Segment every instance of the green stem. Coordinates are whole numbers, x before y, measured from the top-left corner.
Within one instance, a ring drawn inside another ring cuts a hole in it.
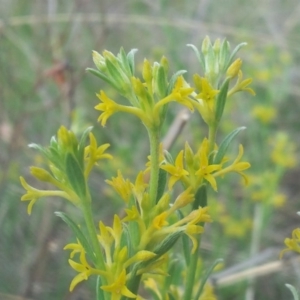
[[[216,138],[217,126],[217,124],[214,124],[209,126],[209,137],[208,135],[209,142],[208,153],[210,154],[214,149],[215,142]]]
[[[148,129],[150,147],[151,167],[150,172],[149,193],[151,206],[152,208],[156,204],[158,187],[159,173],[159,130],[155,129],[154,130],[150,129]]]
[[[96,257],[96,261],[95,264],[97,268],[101,270],[105,270],[106,269],[105,264],[105,262],[100,246],[97,236],[96,228],[93,220],[93,216],[91,206],[91,202],[90,197],[88,197],[82,201],[82,209],[86,225],[92,245]],[[105,284],[106,278],[102,277],[103,284]]]
[[[187,273],[185,289],[183,297],[183,300],[191,300],[193,299],[192,296],[195,280],[195,276],[197,268],[198,261],[199,255],[198,251],[200,247],[201,240],[201,236],[200,235],[198,242],[196,250],[191,256],[190,259]]]

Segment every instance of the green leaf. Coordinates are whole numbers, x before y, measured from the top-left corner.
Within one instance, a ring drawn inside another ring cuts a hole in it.
[[[225,38],[222,43],[220,52],[219,56],[219,60],[220,70],[222,72],[226,71],[226,70],[225,66],[229,66],[228,62],[230,49],[230,45],[228,41]]]
[[[167,86],[165,70],[163,66],[161,65],[158,67],[156,80],[157,88],[160,98],[164,98],[166,96],[167,90]]]
[[[168,293],[169,300],[176,300],[176,298],[170,293]]]
[[[76,160],[72,154],[68,153],[66,157],[66,174],[69,182],[72,187],[76,193],[79,197],[84,198],[86,197],[86,184],[84,175],[83,170],[80,166],[77,160]]]
[[[161,169],[159,170],[158,185],[157,194],[156,203],[158,202],[163,195],[164,193],[167,180],[167,172],[165,170]]]
[[[178,258],[174,259],[173,259],[169,262],[168,273],[170,275],[165,278],[164,286],[164,290],[169,290],[171,284],[176,285],[176,281],[180,280],[181,279],[180,275],[181,273],[179,269],[180,261],[179,263]]]
[[[67,224],[79,241],[85,250],[90,259],[94,262],[95,262],[95,258],[94,253],[91,246],[90,245],[84,234],[81,230],[79,226],[66,214],[62,212],[55,212],[55,215],[59,217]]]
[[[220,164],[227,151],[228,148],[232,141],[239,132],[247,128],[243,126],[244,127],[240,127],[234,130],[225,137],[225,138],[220,145],[216,155],[215,155],[213,163],[216,164]]]
[[[195,200],[194,200],[192,209],[195,210],[199,208],[200,207],[206,207],[207,205],[207,189],[206,184],[202,184],[198,190],[197,191],[195,195]]]
[[[116,88],[116,87],[112,81],[103,73],[97,70],[90,68],[88,68],[85,70],[96,76],[102,79],[103,80]]]
[[[223,114],[224,109],[227,97],[228,90],[230,81],[230,78],[227,78],[223,83],[219,92],[216,97],[216,111],[215,118],[218,123],[220,121]]]
[[[117,89],[120,90],[121,90],[125,82],[124,83],[124,79],[121,73],[123,71],[118,69],[120,68],[118,65],[118,67],[114,64],[108,59],[105,59],[106,63],[107,69],[112,79],[111,80],[117,83]]]
[[[27,146],[30,148],[32,148],[39,151],[45,158],[49,159],[49,155],[47,149],[37,144],[33,143],[32,143]]]
[[[118,56],[118,57],[123,68],[123,70],[129,78],[130,77],[133,75],[132,72],[131,68],[129,64],[128,59],[125,52],[123,47],[121,47],[120,52]]]
[[[84,152],[86,140],[89,134],[93,128],[93,126],[90,126],[84,131],[81,137],[80,141],[78,145],[78,158],[80,158],[80,162],[79,163],[81,168],[83,169],[84,167]]]
[[[241,43],[235,47],[235,48],[231,54],[229,59],[225,67],[225,70],[227,70],[227,69],[233,60],[233,59],[235,55],[240,49],[241,48],[244,46],[248,45],[247,44],[246,42],[242,43]]]
[[[171,154],[171,153],[166,150],[164,150],[164,155],[165,157],[167,162],[173,165],[175,164],[174,160]]]
[[[291,292],[294,298],[294,300],[299,300],[298,292],[297,291],[294,286],[293,286],[289,284],[285,284],[285,285]]]
[[[185,234],[181,235],[182,241],[183,252],[185,260],[186,266],[188,266],[190,261],[191,250],[190,245],[189,237]],[[184,217],[183,213],[179,210],[176,211],[179,216],[180,219],[183,219]]]
[[[147,261],[147,263],[151,263],[152,261],[156,260],[161,256],[171,249],[177,241],[182,234],[184,232],[180,231],[177,231],[169,235],[155,248],[153,252],[157,254],[154,258]]]
[[[216,260],[215,261],[206,272],[202,278],[201,279],[201,283],[197,292],[195,299],[199,299],[203,291],[205,284],[210,276],[214,269],[218,264],[223,262],[223,259],[220,258]]]
[[[100,276],[97,277],[96,286],[96,300],[105,300],[104,292],[101,288],[102,285],[101,278]]]
[[[123,223],[123,225],[122,223],[123,229],[120,242],[120,249],[121,249],[125,246],[127,247],[128,253],[128,257],[130,257],[134,255],[133,247],[132,245],[132,241],[129,229],[127,224]],[[129,225],[131,223],[130,221]]]
[[[187,44],[187,46],[192,48],[194,51],[198,60],[200,63],[203,69],[204,71],[205,69],[205,62],[202,52],[199,52],[199,51],[196,46],[195,46],[192,44]]]
[[[133,77],[134,73],[135,66],[134,61],[134,57],[135,53],[139,50],[137,49],[133,49],[127,54],[127,58],[129,66],[131,71],[131,74]]]
[[[183,235],[182,236],[182,242],[183,250],[186,266],[188,266],[190,261],[191,252],[190,243],[189,237],[185,234]]]
[[[211,44],[209,42],[206,55],[204,55],[205,63],[205,75],[207,75],[210,82],[212,84],[216,75],[214,71],[215,69],[215,64],[216,60],[215,53]]]

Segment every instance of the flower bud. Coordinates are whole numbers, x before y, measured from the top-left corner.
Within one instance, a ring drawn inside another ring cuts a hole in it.
[[[93,61],[96,66],[100,71],[105,72],[106,70],[105,60],[103,56],[97,52],[96,51],[92,51]]]
[[[228,77],[232,79],[233,78],[237,76],[240,70],[242,64],[242,60],[239,58],[237,59],[231,64],[227,70],[226,75]]]

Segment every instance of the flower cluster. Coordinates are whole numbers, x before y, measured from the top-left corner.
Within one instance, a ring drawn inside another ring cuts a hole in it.
[[[111,155],[105,152],[109,144],[98,145],[90,127],[83,134],[79,141],[73,132],[62,126],[51,140],[48,149],[35,144],[30,145],[41,152],[48,168],[31,167],[31,174],[38,180],[49,183],[57,189],[51,190],[41,190],[30,186],[21,176],[21,183],[26,191],[21,201],[29,201],[28,210],[29,215],[34,204],[39,198],[47,196],[59,196],[74,204],[82,213],[85,224],[80,224],[64,213],[55,213],[66,222],[76,236],[77,242],[66,245],[65,250],[71,250],[69,264],[77,273],[70,285],[71,291],[81,282],[92,276],[98,276],[97,287],[97,299],[105,300],[134,299],[143,299],[139,292],[140,283],[144,282],[146,288],[158,299],[216,299],[211,287],[206,281],[209,274],[198,280],[199,252],[201,236],[204,232],[205,224],[212,222],[207,199],[207,189],[217,191],[219,187],[217,180],[234,171],[248,181],[244,171],[250,167],[249,163],[242,160],[244,146],[240,145],[236,159],[231,160],[226,156],[229,145],[236,136],[244,127],[238,128],[225,137],[221,143],[217,142],[216,133],[223,114],[227,98],[240,90],[255,94],[249,86],[251,79],[243,79],[240,58],[233,61],[234,56],[243,44],[239,45],[231,54],[229,42],[217,40],[213,45],[206,37],[200,51],[191,44],[204,71],[203,77],[197,74],[193,75],[193,85],[188,84],[182,75],[187,71],[180,70],[168,77],[169,63],[165,57],[152,64],[145,58],[143,65],[141,78],[135,74],[134,59],[135,49],[126,54],[122,48],[117,56],[108,51],[101,53],[93,51],[93,58],[97,69],[87,69],[93,74],[110,84],[128,102],[124,104],[110,98],[103,89],[96,95],[101,102],[94,107],[101,112],[98,120],[104,127],[109,118],[117,112],[129,113],[139,118],[146,128],[149,138],[150,154],[146,170],[139,171],[134,182],[124,177],[121,170],[117,170],[117,175],[106,182],[117,193],[124,203],[124,215],[115,215],[111,226],[105,224],[101,221],[95,227],[91,205],[92,199],[88,181],[94,166],[104,159],[112,159]],[[208,138],[204,137],[198,149],[194,151],[188,143],[177,155],[174,161],[170,153],[165,152],[160,142],[163,124],[169,105],[174,102],[193,111],[197,110],[208,127]],[[177,254],[178,240],[182,245],[181,255]],[[180,182],[182,187],[181,191],[173,187]],[[160,280],[153,280],[160,275]],[[177,267],[178,272],[172,271]]]

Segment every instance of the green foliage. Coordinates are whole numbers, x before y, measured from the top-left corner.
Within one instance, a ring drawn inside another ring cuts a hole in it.
[[[299,193],[297,181],[298,176],[288,170],[296,161],[290,160],[299,147],[289,147],[292,140],[296,146],[299,142],[299,96],[297,90],[299,71],[296,66],[299,58],[299,23],[296,12],[290,8],[296,6],[295,1],[259,5],[253,2],[230,1],[224,6],[217,2],[203,3],[196,1],[162,1],[150,4],[146,1],[113,2],[95,1],[60,2],[53,8],[51,2],[15,1],[3,2],[1,13],[1,48],[0,63],[1,67],[0,136],[0,185],[1,189],[0,212],[0,298],[16,295],[39,299],[59,299],[70,296],[66,294],[72,275],[67,268],[60,268],[68,260],[62,249],[66,241],[75,241],[68,230],[63,228],[53,215],[53,211],[65,209],[64,205],[52,198],[35,204],[35,211],[29,219],[24,205],[20,206],[19,197],[23,192],[19,185],[18,177],[22,173],[27,180],[27,166],[33,164],[43,168],[40,155],[26,147],[33,141],[45,146],[61,124],[71,128],[79,137],[85,128],[93,124],[97,114],[92,107],[98,103],[93,94],[108,86],[84,72],[92,63],[89,54],[91,50],[111,49],[114,53],[123,45],[126,52],[134,47],[138,48],[137,61],[145,56],[155,62],[164,52],[172,62],[170,75],[177,69],[190,68],[188,73],[182,72],[169,80],[168,93],[172,90],[178,76],[183,75],[189,80],[194,72],[199,72],[199,61],[183,46],[189,42],[198,46],[205,35],[216,36],[227,36],[233,46],[244,39],[249,45],[241,53],[244,63],[244,73],[254,78],[253,85],[257,95],[254,99],[236,94],[233,99],[227,102],[218,136],[219,141],[239,126],[246,125],[247,131],[241,135],[236,136],[225,157],[234,155],[236,141],[245,144],[245,154],[252,165],[248,191],[243,191],[235,177],[221,179],[223,186],[215,196],[209,191],[212,218],[216,221],[207,230],[212,239],[201,251],[210,262],[221,256],[228,262],[226,269],[248,260],[251,243],[251,232],[255,201],[263,207],[262,221],[260,226],[261,238],[254,256],[261,257],[260,249],[276,246],[297,226],[289,216],[299,209],[297,201]],[[103,179],[113,177],[117,168],[121,169],[124,175],[133,178],[132,164],[143,167],[147,153],[145,134],[140,129],[140,121],[132,117],[123,117],[112,119],[104,130],[94,130],[98,141],[109,141],[115,157],[121,156],[123,160],[116,159],[94,169],[88,184],[93,198],[102,193],[106,196],[92,204],[97,220],[104,218],[109,222],[115,209],[120,209],[120,199],[109,190]],[[279,271],[274,275],[268,274],[254,283],[255,299],[287,299],[291,294],[284,286],[285,281],[297,285],[299,279],[292,269],[287,276]],[[182,144],[182,138],[197,140],[205,131],[202,121],[192,116],[170,151],[174,155]],[[234,283],[226,289],[219,281],[216,287],[222,299],[240,299],[247,287],[246,281],[240,285]],[[288,136],[282,156],[290,166],[278,165],[279,159],[270,159],[270,155],[283,140],[276,135],[279,131]],[[95,292],[94,286],[83,285],[74,291],[74,297],[89,298],[90,294]],[[263,108],[276,114],[266,124],[259,112]],[[166,128],[177,114],[178,108],[169,106]],[[282,192],[286,193],[287,203],[282,209],[273,205],[284,199]],[[221,65],[225,67],[230,65],[228,56],[224,55]],[[131,72],[135,69],[141,74],[141,66],[137,62],[135,66],[130,65]],[[262,20],[269,13],[275,14],[278,18]],[[48,189],[49,185],[45,182],[37,185],[40,189]],[[228,42],[221,42],[221,47],[228,48]],[[182,239],[189,243],[189,238],[183,234]],[[83,221],[80,216],[76,216],[79,224]],[[74,213],[73,208],[68,207],[68,213]],[[269,288],[260,286],[263,280]],[[117,96],[112,88],[110,96]],[[278,255],[274,254],[273,259],[277,261]],[[250,12],[248,7],[257,7]],[[120,58],[124,63],[124,53]],[[136,151],[130,150],[133,144]],[[278,253],[283,247],[280,243]]]

